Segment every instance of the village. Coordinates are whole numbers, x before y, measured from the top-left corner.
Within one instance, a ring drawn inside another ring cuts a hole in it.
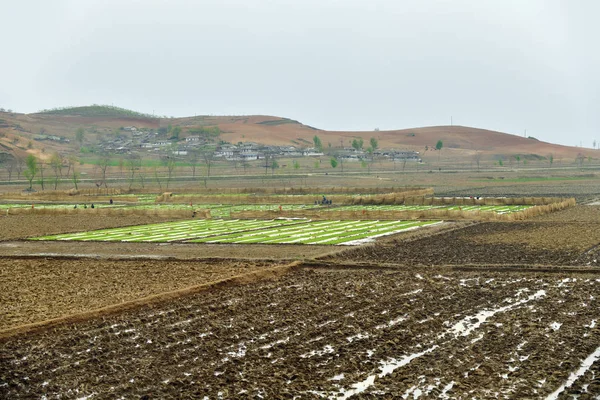
[[[365,159],[383,158],[395,161],[405,161],[421,162],[420,152],[410,150],[376,149],[369,151],[365,149],[352,147],[317,149],[310,142],[303,140],[304,144],[295,140],[295,145],[283,146],[266,145],[254,142],[239,142],[234,144],[202,135],[189,135],[183,138],[171,136],[167,138],[168,134],[155,130],[139,129],[134,126],[121,127],[121,134],[115,135],[106,135],[98,146],[98,153],[119,154],[129,155],[142,152],[163,156],[168,155],[185,157],[193,153],[213,152],[213,157],[231,161],[245,161],[262,160],[275,157],[285,158],[318,157],[329,155],[334,156],[342,161],[359,162]]]

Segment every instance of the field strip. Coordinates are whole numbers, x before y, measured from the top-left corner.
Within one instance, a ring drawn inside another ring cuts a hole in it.
[[[376,377],[381,378],[392,373],[397,369],[407,365],[413,360],[439,349],[462,337],[468,336],[475,331],[490,318],[496,314],[514,310],[527,303],[546,297],[546,290],[539,290],[536,292],[521,300],[516,300],[522,292],[518,291],[511,297],[504,300],[508,305],[490,309],[484,308],[475,314],[466,316],[446,329],[447,330],[436,337],[444,341],[440,343],[420,343],[418,347],[427,347],[426,349],[416,353],[405,355],[398,359],[393,358],[388,356],[385,361],[380,359],[377,371],[367,376],[364,380],[350,384],[350,389],[340,388],[338,392],[328,393],[323,396],[332,399],[347,399],[355,394],[362,393],[370,387],[376,384]],[[597,357],[595,351],[588,359]],[[582,368],[589,368],[585,362]],[[315,391],[310,391],[314,393],[325,394]]]
[[[293,226],[274,227],[266,229],[260,229],[250,232],[239,232],[190,240],[191,243],[224,243],[247,244],[299,244],[332,245],[354,241],[354,244],[361,244],[358,240],[392,234],[409,229],[415,229],[422,226],[438,223],[440,221],[392,221],[359,220],[355,221],[315,221],[300,223]]]
[[[418,224],[415,224],[395,230],[368,237],[369,238],[359,239],[347,242],[340,244],[349,245],[358,245],[371,242],[376,238],[390,235],[411,230],[419,229],[420,227],[427,226],[431,226],[443,223],[445,221],[424,221]]]
[[[265,238],[279,238],[289,232],[290,232],[289,236],[296,238],[304,233],[311,234],[314,232],[323,232],[323,227],[331,228],[332,226],[336,226],[333,229],[341,228],[354,225],[356,222],[352,221],[348,222],[336,221],[321,221],[302,224],[290,228],[276,229],[268,231],[258,231],[247,234],[242,233],[232,236],[226,236],[218,242],[228,243],[226,242],[239,243],[247,243],[251,242],[262,243],[269,240]]]
[[[5,340],[15,336],[27,333],[43,331],[64,324],[77,323],[100,317],[121,313],[125,311],[134,309],[144,306],[153,305],[168,302],[183,297],[209,290],[215,288],[222,288],[233,285],[243,285],[252,283],[263,280],[274,279],[300,268],[300,262],[296,261],[289,264],[270,268],[267,268],[227,278],[212,282],[196,285],[181,289],[148,296],[142,298],[121,303],[107,306],[81,313],[74,314],[34,323],[17,326],[0,331],[0,343]]]
[[[46,236],[31,240],[65,240],[98,241],[149,242],[164,242],[196,238],[204,236],[214,236],[226,233],[258,229],[274,226],[278,226],[298,223],[297,220],[263,220],[196,220],[172,222],[139,226],[111,229],[105,229],[96,231]]]
[[[565,383],[560,386],[557,390],[546,397],[546,400],[556,400],[559,396],[564,390],[572,385],[579,377],[584,375],[590,368],[600,357],[600,347],[597,347],[594,352],[589,355],[582,363],[579,369],[575,372],[571,373],[569,377]]]

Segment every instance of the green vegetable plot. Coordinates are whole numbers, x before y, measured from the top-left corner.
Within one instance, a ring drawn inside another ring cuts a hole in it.
[[[526,209],[533,206],[527,205],[491,205],[487,206],[483,205],[470,205],[456,206],[440,205],[436,206],[428,205],[416,205],[412,206],[398,205],[353,205],[351,206],[343,206],[331,208],[325,207],[318,208],[322,211],[359,211],[363,210],[372,211],[410,211],[419,210],[442,209],[472,211],[481,211],[494,212],[500,214],[516,212]]]
[[[298,223],[292,220],[272,220],[268,221],[262,220],[189,220],[120,228],[108,229],[77,233],[46,236],[36,238],[32,240],[66,240],[89,241],[112,241],[135,242],[163,242],[184,241],[190,239],[200,238],[244,231],[249,231],[271,227]]]
[[[310,221],[292,226],[276,227],[249,232],[240,232],[206,238],[190,240],[195,243],[235,243],[239,244],[248,243],[275,244],[325,244],[329,245],[340,244],[356,244],[360,241],[401,231],[411,228],[415,228],[439,222],[440,221],[362,221]]]
[[[172,222],[131,227],[101,230],[79,233],[44,236],[32,240],[112,241],[135,242],[172,242],[176,241],[194,243],[250,243],[273,244],[321,244],[325,245],[346,244],[358,244],[375,237],[387,235],[409,229],[437,223],[439,221],[315,221],[282,219],[278,220],[196,220]]]

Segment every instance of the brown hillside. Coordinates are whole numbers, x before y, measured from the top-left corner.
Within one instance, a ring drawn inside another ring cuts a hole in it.
[[[74,142],[76,129],[83,127],[86,131],[85,144],[93,144],[104,135],[110,134],[124,126],[132,126],[155,129],[169,125],[182,127],[182,137],[188,136],[193,128],[218,126],[222,132],[220,139],[231,143],[244,142],[254,142],[273,145],[293,145],[303,147],[312,146],[314,135],[318,135],[325,147],[350,147],[353,139],[362,138],[366,148],[371,137],[377,138],[381,149],[407,149],[425,152],[426,145],[429,149],[434,148],[438,140],[442,140],[445,157],[464,157],[480,152],[483,156],[490,157],[518,155],[535,155],[543,157],[553,154],[555,158],[575,158],[579,153],[596,158],[600,155],[600,151],[559,145],[499,132],[462,126],[437,126],[388,131],[329,131],[319,130],[290,119],[271,116],[256,115],[252,116],[200,116],[180,118],[110,117],[88,117],[64,115],[0,113],[0,151],[14,151],[21,155],[26,152],[38,154],[44,149],[44,155],[56,151],[65,153],[77,151],[79,145]],[[33,137],[41,133],[65,137],[71,140],[69,144],[47,141],[42,142],[34,141]],[[31,141],[33,149],[26,148]]]

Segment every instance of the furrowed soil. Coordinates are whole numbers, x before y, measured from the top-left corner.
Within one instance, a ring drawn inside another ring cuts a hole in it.
[[[535,220],[510,222],[486,222],[473,225],[460,229],[428,236],[410,241],[393,240],[349,250],[327,258],[329,261],[346,262],[390,263],[408,265],[452,265],[475,264],[488,265],[507,264],[554,265],[599,265],[600,261],[600,208],[596,206],[578,206],[563,211],[547,215]]]
[[[216,281],[274,266],[275,262],[255,261],[215,260],[206,262],[196,261],[173,261],[146,260],[126,261],[74,259],[10,259],[2,258],[0,262],[0,302],[3,311],[0,315],[0,331],[21,325],[88,311],[106,306],[123,303],[152,295]]]
[[[584,398],[600,394],[596,373],[600,372],[596,355],[600,350],[600,278],[591,274],[472,272],[413,267],[392,269],[300,269],[278,279],[202,293],[161,305],[8,339],[0,346],[0,398],[245,398],[347,398],[354,394],[361,398],[398,398],[402,396],[433,398],[542,398],[558,390],[563,397],[578,393]],[[573,388],[560,389],[573,380]]]

